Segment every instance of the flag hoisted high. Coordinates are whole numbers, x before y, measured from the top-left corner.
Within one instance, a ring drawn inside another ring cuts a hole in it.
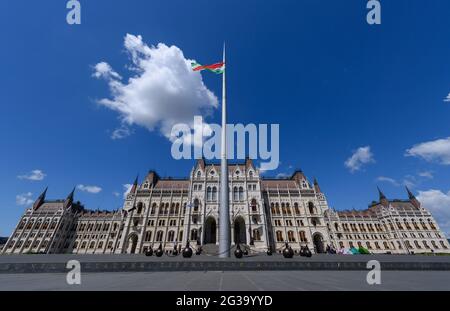
[[[216,63],[211,65],[201,65],[195,62],[192,62],[191,64],[193,71],[197,71],[208,70],[217,74],[222,74],[224,71],[225,67],[225,63],[223,62]]]
[[[201,65],[195,62],[191,63],[193,71],[197,71],[208,70],[217,74],[222,74],[222,112],[221,147],[221,163],[220,186],[219,223],[219,257],[224,258],[230,257],[231,239],[229,204],[228,177],[227,147],[226,130],[227,126],[226,91],[225,53],[225,45],[224,43],[223,54],[223,61],[221,62],[210,65]]]

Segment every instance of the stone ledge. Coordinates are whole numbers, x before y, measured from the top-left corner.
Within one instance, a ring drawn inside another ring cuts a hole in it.
[[[287,260],[273,261],[263,261],[265,260],[253,261],[227,260],[190,261],[189,259],[176,261],[167,261],[163,260],[158,261],[108,262],[81,262],[81,271],[93,273],[110,272],[149,272],[164,271],[168,272],[173,271],[279,271],[318,270],[341,271],[369,270],[366,267],[368,261],[341,261],[337,262],[323,261],[291,261]],[[48,262],[46,263],[0,263],[0,274],[39,273],[65,273],[70,270],[66,268],[66,264],[61,262]],[[381,261],[381,270],[390,271],[450,271],[450,262],[393,262]]]

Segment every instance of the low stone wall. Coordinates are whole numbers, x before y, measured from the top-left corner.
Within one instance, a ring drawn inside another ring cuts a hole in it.
[[[65,273],[69,271],[66,265],[69,260],[79,260],[82,271],[95,273],[108,272],[176,271],[236,271],[317,270],[333,270],[337,271],[368,270],[367,262],[371,260],[379,260],[382,270],[399,271],[450,271],[450,256],[404,256],[400,255],[384,256],[357,255],[353,256],[328,255],[322,256],[316,255],[311,258],[297,257],[286,259],[281,256],[256,256],[239,259],[232,258],[222,259],[210,256],[197,256],[187,259],[180,256],[174,257],[165,256],[160,258],[137,255],[114,256],[102,255],[96,256],[44,255],[21,255],[19,256],[0,256],[0,273],[16,274],[21,273]]]

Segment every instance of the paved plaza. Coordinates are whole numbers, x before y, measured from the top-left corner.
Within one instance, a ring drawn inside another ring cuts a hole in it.
[[[229,271],[225,272],[217,271],[197,272],[154,272],[132,273],[84,273],[81,277],[81,285],[67,285],[66,280],[66,274],[59,273],[53,274],[0,274],[0,291],[19,290],[31,291],[40,290],[51,291],[70,290],[92,290],[121,291],[125,290],[164,291],[289,291],[316,290],[322,291],[335,290],[350,290],[411,291],[424,290],[429,291],[450,290],[450,272],[446,271],[388,271],[381,274],[382,285],[368,285],[366,281],[367,271]]]

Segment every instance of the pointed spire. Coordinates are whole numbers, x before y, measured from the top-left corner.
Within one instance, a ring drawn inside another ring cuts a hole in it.
[[[321,193],[321,191],[320,187],[316,178],[314,176],[314,180],[313,182],[315,191],[317,192],[315,193]]]
[[[138,181],[139,175],[137,175],[135,180],[130,191],[130,193],[135,193],[138,185]]]
[[[382,200],[380,199],[385,199],[386,197],[385,196],[378,186],[377,185],[377,189],[379,193],[380,202]]]
[[[388,207],[389,203],[389,202],[384,194],[380,189],[378,186],[377,187],[379,194],[379,201],[383,206]]]
[[[420,203],[414,195],[406,185],[405,187],[407,191],[410,202],[414,205],[412,206],[416,207],[418,209],[420,209],[421,205]]]
[[[415,197],[408,187],[409,186],[405,186],[406,190],[407,190],[408,196],[410,200],[415,198]]]
[[[73,189],[66,199],[64,203],[64,209],[65,209],[69,208],[72,204],[73,203],[74,195],[76,188],[75,186]]]
[[[45,201],[46,195],[48,188],[47,186],[45,189],[36,200],[33,205],[33,210],[37,210]]]

